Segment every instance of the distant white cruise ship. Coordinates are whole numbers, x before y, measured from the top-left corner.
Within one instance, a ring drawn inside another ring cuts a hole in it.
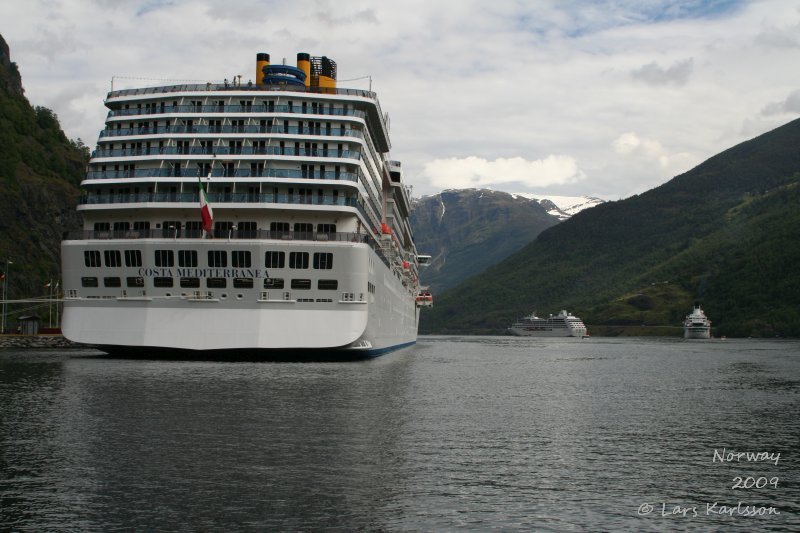
[[[110,353],[158,354],[186,351],[190,354],[256,353],[268,356],[277,352],[375,355],[415,343],[420,311],[419,260],[408,218],[411,203],[399,162],[390,160],[389,120],[372,91],[337,88],[337,64],[329,58],[297,54],[297,66],[271,65],[268,53],[257,56],[255,82],[230,81],[192,85],[177,85],[113,91],[105,99],[109,113],[88,167],[78,208],[84,219],[83,231],[66,234],[61,246],[65,295],[63,332],[68,339],[97,346]]]
[[[558,337],[583,337],[587,336],[587,329],[581,319],[569,313],[565,310],[561,310],[557,316],[550,315],[547,319],[536,316],[535,312],[516,321],[509,329],[512,334],[523,336]]]
[[[692,313],[686,316],[684,324],[684,338],[689,339],[710,339],[711,322],[706,316],[702,310],[700,304],[696,303],[694,306]]]

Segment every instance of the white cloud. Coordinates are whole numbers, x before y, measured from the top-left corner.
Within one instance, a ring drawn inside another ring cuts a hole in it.
[[[551,155],[543,159],[531,161],[519,157],[501,158],[491,161],[477,157],[438,159],[424,164],[424,174],[437,188],[466,188],[518,184],[525,187],[536,188],[546,187],[551,185],[573,183],[586,178],[584,174],[579,168],[574,158],[561,155]]]
[[[765,106],[762,110],[762,115],[771,115],[785,113],[800,113],[800,89],[792,91],[784,100],[770,103]]]
[[[693,70],[693,58],[678,61],[668,68],[663,68],[655,62],[649,63],[635,70],[631,73],[634,78],[651,85],[667,85],[671,84],[680,86],[686,84]]]
[[[670,173],[669,175],[675,175],[690,169],[692,165],[697,164],[696,158],[687,153],[682,152],[670,153],[659,141],[642,137],[634,132],[626,132],[613,141],[612,146],[614,151],[636,165],[641,165],[645,167],[655,164],[661,169]]]

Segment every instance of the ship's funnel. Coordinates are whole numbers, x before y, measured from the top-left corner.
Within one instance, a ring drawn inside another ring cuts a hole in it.
[[[257,56],[256,77],[255,77],[257,85],[262,85],[263,83],[264,74],[263,69],[270,65],[270,57],[268,53],[258,53]]]
[[[321,88],[336,89],[337,67],[335,61],[332,60],[325,56],[312,58],[312,85],[316,85]]]
[[[311,68],[310,55],[307,53],[297,53],[297,67],[301,70],[306,74],[305,83],[305,87],[310,87],[311,83]]]

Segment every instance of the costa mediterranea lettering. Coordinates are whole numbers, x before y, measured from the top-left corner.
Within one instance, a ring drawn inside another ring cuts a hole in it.
[[[163,267],[143,267],[138,270],[138,275],[142,277],[189,277],[206,278],[210,277],[221,278],[269,278],[267,270],[263,270],[250,268],[187,268],[183,267],[175,269]]]

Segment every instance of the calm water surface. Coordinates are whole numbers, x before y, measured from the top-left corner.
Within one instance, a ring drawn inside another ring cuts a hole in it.
[[[0,530],[307,530],[311,529],[408,531],[485,530],[632,530],[800,531],[800,342],[759,340],[535,339],[500,337],[421,337],[417,346],[370,361],[335,363],[178,362],[102,358],[89,351],[0,351]],[[753,462],[730,452],[767,452]]]

